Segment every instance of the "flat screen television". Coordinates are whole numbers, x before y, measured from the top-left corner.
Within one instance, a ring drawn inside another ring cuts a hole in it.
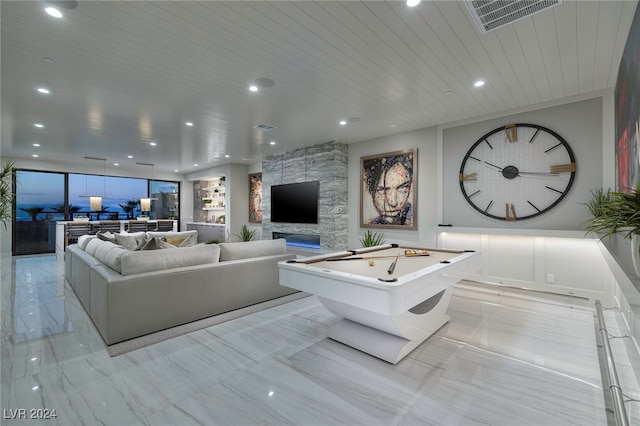
[[[288,223],[295,223],[318,224],[319,181],[309,181],[307,182],[276,185],[271,186],[271,222]]]

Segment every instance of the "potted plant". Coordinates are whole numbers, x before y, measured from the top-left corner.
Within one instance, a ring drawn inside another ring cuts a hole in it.
[[[368,229],[365,233],[364,238],[360,239],[360,241],[363,247],[371,247],[380,245],[384,244],[383,233],[373,232]]]
[[[590,201],[585,203],[592,217],[583,223],[587,233],[594,233],[600,235],[600,238],[610,237],[616,234],[623,234],[624,238],[629,238],[631,242],[633,263],[636,273],[640,278],[640,184],[628,192],[613,192],[609,190],[605,191],[601,189],[592,192],[592,197]]]
[[[255,229],[250,229],[246,226],[248,225],[243,225],[239,234],[234,235],[239,239],[240,242],[247,242],[252,240],[255,235],[257,230]]]

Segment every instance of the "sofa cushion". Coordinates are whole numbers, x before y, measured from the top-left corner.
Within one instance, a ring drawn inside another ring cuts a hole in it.
[[[226,243],[222,243],[218,245],[220,248],[220,261],[226,261],[273,255],[286,254],[286,239],[276,239],[274,240],[263,240],[244,242]]]
[[[86,247],[88,243],[91,239],[95,239],[97,237],[94,235],[90,235],[86,234],[79,237],[78,236],[78,241],[77,243],[80,249],[85,250]]]
[[[107,241],[103,241],[97,238],[95,238],[88,243],[85,251],[99,261],[110,268],[118,272],[121,272],[121,256],[128,251],[125,248]]]
[[[203,245],[205,244],[191,247],[148,251],[128,251],[123,254],[121,260],[122,270],[121,272],[123,276],[161,270],[219,262],[220,248],[216,245]]]
[[[89,240],[86,245],[84,250],[89,254],[93,256],[94,255],[97,248],[102,243],[108,243],[97,238],[96,238]]]

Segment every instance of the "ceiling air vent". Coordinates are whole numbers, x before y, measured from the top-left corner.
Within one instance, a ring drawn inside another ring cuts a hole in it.
[[[276,127],[274,126],[262,123],[260,123],[252,127],[254,128],[263,131],[269,131],[275,129]]]
[[[469,0],[464,2],[466,3],[481,33],[486,33],[534,14],[551,7],[555,6],[564,2],[564,0]]]

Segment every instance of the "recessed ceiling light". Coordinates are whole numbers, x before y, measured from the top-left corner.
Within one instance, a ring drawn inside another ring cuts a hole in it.
[[[407,0],[406,3],[406,5],[410,7],[414,7],[418,5],[419,4],[421,0]]]
[[[276,145],[276,142],[274,141],[270,141],[270,145]]]
[[[197,167],[198,165],[199,164],[194,164],[194,167]]]
[[[57,18],[62,18],[63,16],[63,15],[57,8],[53,7],[47,7],[46,9],[45,7],[45,12],[51,16]]]
[[[119,166],[119,163],[113,163],[114,166]]]
[[[342,120],[338,123],[342,126],[344,126],[348,123],[347,122],[346,120]]]
[[[476,87],[480,87],[484,85],[485,83],[485,81],[481,80],[479,80],[474,83],[475,88]]]
[[[152,146],[156,146],[158,144],[155,142],[150,142],[149,144]]]
[[[249,86],[249,90],[253,92],[257,92],[259,89],[257,85],[253,84]]]
[[[230,155],[226,154],[223,156],[226,158],[230,158]]]
[[[33,143],[32,145],[35,147],[39,147],[42,146],[38,143]]]
[[[37,90],[39,93],[46,94],[50,94],[50,91],[48,89],[41,87],[39,88],[37,88]]]
[[[180,171],[178,169],[174,169],[174,172],[178,173],[176,172]]]
[[[134,157],[132,155],[128,155],[127,158],[131,159]]]
[[[34,126],[38,128],[44,128],[44,125],[40,123],[34,123]]]
[[[37,154],[31,154],[33,155],[31,156],[36,158],[40,156]]]
[[[185,122],[186,126],[192,126],[195,124],[192,122],[186,122],[186,124]]]

